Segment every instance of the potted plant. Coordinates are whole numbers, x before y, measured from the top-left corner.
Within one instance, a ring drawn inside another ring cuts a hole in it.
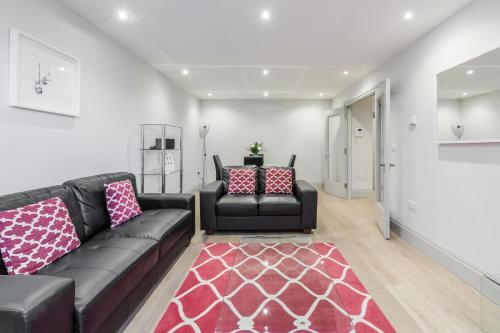
[[[260,143],[256,142],[252,144],[248,147],[248,149],[251,153],[251,155],[263,155],[262,153],[264,150],[263,146],[263,142]]]

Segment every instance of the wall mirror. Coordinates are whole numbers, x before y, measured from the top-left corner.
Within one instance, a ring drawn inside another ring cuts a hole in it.
[[[438,74],[437,79],[437,141],[442,144],[451,143],[471,143],[500,142],[500,48]]]

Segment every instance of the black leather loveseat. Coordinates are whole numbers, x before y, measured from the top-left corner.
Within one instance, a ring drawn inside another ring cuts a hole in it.
[[[265,166],[257,169],[256,194],[228,194],[229,169],[235,167],[223,167],[223,181],[214,181],[200,191],[200,209],[201,229],[210,234],[216,231],[278,230],[302,230],[306,233],[310,233],[311,229],[315,229],[317,224],[317,190],[304,180],[293,180],[293,194],[265,194]]]
[[[54,197],[60,197],[66,205],[82,244],[79,248],[40,270],[36,274],[28,276],[8,276],[0,258],[0,332],[52,332],[116,332],[149,292],[151,288],[180,253],[190,242],[195,230],[194,213],[195,200],[193,194],[141,194],[137,197],[144,213],[123,224],[111,229],[105,201],[104,184],[129,179],[136,189],[135,177],[129,173],[114,173],[71,180],[60,186],[56,186],[0,197],[0,211],[13,209]]]

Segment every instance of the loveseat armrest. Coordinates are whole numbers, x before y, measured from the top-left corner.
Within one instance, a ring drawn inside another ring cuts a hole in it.
[[[190,210],[194,217],[195,209],[195,198],[194,194],[174,193],[147,193],[143,194],[139,194],[138,197],[139,204],[142,210],[165,209],[170,208],[174,208]]]
[[[37,275],[28,276],[20,275],[14,276],[0,275],[0,320],[1,326],[0,331],[5,332],[32,332],[37,333],[62,332],[73,332],[73,320],[75,289],[75,285],[73,280],[68,278]]]
[[[306,230],[315,229],[317,226],[317,198],[318,196],[317,191],[312,185],[307,182],[303,180],[297,180],[295,184],[295,194],[301,204],[301,223],[302,227]]]
[[[216,222],[217,218],[216,213],[216,205],[218,201],[224,193],[224,186],[222,181],[215,181],[205,186],[201,191],[200,189],[200,214],[201,230],[206,230],[212,232],[216,230]]]

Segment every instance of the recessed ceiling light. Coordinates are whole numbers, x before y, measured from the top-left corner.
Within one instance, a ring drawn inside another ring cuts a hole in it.
[[[213,93],[210,92],[206,95],[210,96],[213,96]]]
[[[472,75],[476,72],[475,71],[471,69],[467,71],[466,74],[468,75]]]
[[[118,11],[118,19],[122,20],[120,21],[125,21],[129,19],[129,16],[127,12],[123,10],[119,10],[121,11]]]
[[[261,13],[261,19],[266,21],[270,20],[271,16],[271,14],[269,10],[263,10]]]
[[[319,95],[318,96],[322,97],[325,95],[323,94],[325,93],[321,92],[317,94]]]
[[[345,75],[348,75],[349,73],[350,72],[346,70],[342,73]]]
[[[66,68],[62,67],[57,68],[61,71],[64,71],[62,72],[66,71]]]
[[[410,20],[413,19],[414,15],[412,12],[406,12],[404,15],[404,19],[406,20]]]
[[[263,93],[264,98],[265,97],[268,97],[269,95],[269,93],[267,91]]]
[[[266,76],[269,75],[269,70],[267,69],[263,69],[262,71],[262,75]]]
[[[187,69],[183,69],[182,72],[183,75],[185,76],[189,75],[189,70]]]
[[[468,93],[467,92],[463,92],[462,96],[463,95],[464,96],[468,96]]]

